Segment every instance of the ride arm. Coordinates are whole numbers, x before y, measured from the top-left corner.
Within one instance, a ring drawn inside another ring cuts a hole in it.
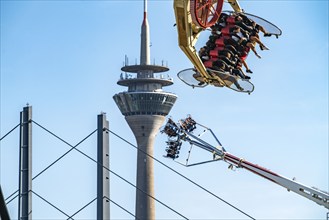
[[[233,165],[238,168],[243,168],[277,184],[285,188],[289,191],[292,191],[321,205],[329,209],[329,193],[325,192],[313,187],[306,186],[293,180],[289,179],[260,166],[247,161],[242,158],[237,157],[225,151],[225,149],[221,145],[217,138],[216,139],[220,146],[215,147],[202,140],[202,139],[188,132],[184,132],[186,133],[185,140],[192,144],[210,152],[214,154],[214,159],[219,160],[223,160],[228,163]],[[217,136],[212,133],[215,137]]]
[[[242,158],[239,158],[231,154],[226,152],[222,146],[216,147],[212,146],[190,133],[187,134],[195,140],[187,138],[185,139],[192,144],[210,152],[217,156],[216,160],[223,160],[230,164],[231,164],[238,168],[243,168],[258,175],[279,185],[285,188],[289,191],[292,191],[321,205],[329,209],[329,193],[321,191],[315,188],[309,187],[295,181],[282,176],[271,171],[267,169],[247,161]]]
[[[168,135],[174,133],[177,138],[177,142],[185,141],[200,148],[212,153],[214,161],[222,160],[230,164],[229,168],[234,166],[237,168],[243,168],[277,184],[304,197],[309,199],[316,203],[325,207],[329,210],[329,193],[318,189],[313,187],[306,186],[293,180],[287,178],[273,172],[267,169],[247,161],[242,158],[237,157],[231,154],[226,151],[212,131],[208,128],[204,126],[197,123],[189,116],[179,125],[175,124],[172,120],[168,120],[166,127],[170,128],[174,127],[179,129],[172,129],[170,132],[166,130],[162,131]],[[211,131],[211,133],[215,139],[218,145],[215,147],[214,145],[207,142],[201,139],[201,135],[207,131]],[[193,132],[196,128],[196,124],[204,128],[205,130],[201,134],[197,135],[193,134]],[[207,163],[212,161],[206,161],[194,164],[194,165]],[[179,151],[175,153],[176,155]]]
[[[256,174],[277,184],[285,188],[289,191],[292,191],[317,203],[318,204],[323,206],[329,209],[329,193],[321,191],[315,188],[306,186],[293,180],[287,178],[279,175],[269,170],[244,160],[228,153],[224,153],[223,159],[230,164],[234,164],[236,167],[243,168]]]
[[[197,70],[201,75],[201,76],[205,78],[205,81],[209,82],[209,76],[206,69],[201,60],[195,47],[195,45],[201,32],[204,29],[198,26],[193,23],[190,10],[190,0],[174,0],[174,8],[176,20],[177,29],[178,33],[178,42],[181,49],[193,64]],[[225,83],[221,82],[222,86]]]
[[[228,2],[234,10],[234,11],[239,13],[242,12],[243,12],[243,11],[240,6],[237,0],[228,0]]]

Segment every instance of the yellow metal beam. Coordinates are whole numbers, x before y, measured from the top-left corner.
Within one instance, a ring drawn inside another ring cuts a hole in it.
[[[190,60],[193,64],[197,70],[207,82],[210,77],[205,68],[201,60],[198,55],[195,45],[197,41],[200,34],[203,30],[202,28],[195,25],[192,20],[190,9],[190,0],[174,0],[174,8],[176,20],[177,29],[178,33],[178,42],[181,49]]]
[[[234,11],[239,13],[242,12],[243,12],[237,0],[228,0],[228,2],[234,10]]]

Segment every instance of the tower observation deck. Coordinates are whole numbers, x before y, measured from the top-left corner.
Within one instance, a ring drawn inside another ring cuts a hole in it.
[[[154,175],[153,160],[143,152],[153,156],[153,148],[155,137],[165,120],[165,116],[169,113],[177,98],[175,94],[163,91],[161,87],[173,85],[173,80],[163,73],[170,69],[161,65],[150,65],[149,38],[149,29],[147,17],[147,2],[144,0],[144,17],[141,29],[141,44],[140,65],[129,65],[125,64],[121,69],[123,71],[117,84],[128,87],[128,91],[121,92],[114,95],[113,98],[134,134],[137,142],[137,145],[140,150],[137,154],[137,169],[136,186],[144,192],[136,190],[136,204],[135,213],[136,219],[155,219],[155,202],[149,195],[154,196]]]

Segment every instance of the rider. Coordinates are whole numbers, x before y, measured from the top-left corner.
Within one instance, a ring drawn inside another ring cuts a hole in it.
[[[219,71],[219,72],[215,71],[210,71],[210,74],[215,77],[219,77],[222,80],[227,82],[228,81],[232,83],[241,91],[245,90],[240,86],[240,85],[235,77],[233,77],[228,74],[221,74],[219,73],[221,72],[225,73],[226,71],[225,63],[222,61],[218,60],[214,62],[213,61],[214,69],[215,69]]]
[[[261,31],[264,35],[264,37],[269,37],[273,34],[268,33],[263,26],[260,25],[255,22],[248,17],[244,14],[242,13],[237,14],[242,18],[244,23],[248,25],[253,27],[255,29],[259,31],[257,32]]]
[[[243,47],[247,47],[251,49],[258,58],[262,58],[258,54],[255,48],[254,44],[255,38],[252,42],[251,40],[244,37],[240,30],[240,27],[236,26],[235,27],[232,34],[231,33],[231,37],[235,42],[236,40],[237,44],[242,46]],[[260,44],[261,45],[266,48],[259,40]],[[241,50],[240,52],[242,52]]]
[[[206,46],[202,47],[201,47],[199,51],[199,54],[198,54],[202,61],[203,62],[209,60],[209,48]]]

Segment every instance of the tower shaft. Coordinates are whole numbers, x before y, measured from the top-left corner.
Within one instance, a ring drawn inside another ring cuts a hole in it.
[[[129,116],[125,117],[126,120],[134,134],[137,142],[138,147],[137,162],[137,169],[136,184],[139,189],[136,190],[136,208],[135,212],[136,216],[136,219],[155,219],[155,202],[153,198],[155,197],[154,192],[154,170],[153,159],[149,155],[153,156],[153,148],[155,137],[160,127],[163,123],[165,119],[165,116],[153,115],[141,115],[137,116]]]

